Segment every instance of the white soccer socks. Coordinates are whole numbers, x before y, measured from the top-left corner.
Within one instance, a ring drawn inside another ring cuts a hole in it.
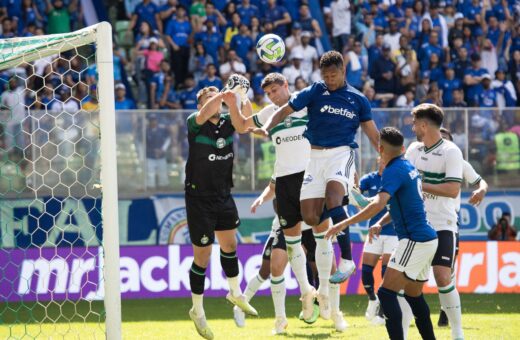
[[[288,256],[291,267],[300,287],[301,294],[303,295],[310,291],[312,288],[308,281],[307,272],[306,261],[306,257],[303,248],[301,244],[301,236],[285,236],[286,243]]]
[[[440,303],[448,318],[451,329],[452,339],[463,339],[464,337],[462,327],[461,304],[460,300],[460,296],[454,284],[452,283],[445,287],[438,287]]]
[[[261,278],[262,277],[258,274],[248,281],[244,294],[248,302],[249,302],[256,293],[265,280]]]
[[[313,233],[316,241],[316,251],[315,256],[318,273],[320,284],[318,291],[319,294],[327,296],[329,295],[329,286],[330,272],[332,264],[333,258],[333,249],[331,240],[329,238],[328,240],[324,238],[326,232],[319,233]]]
[[[286,288],[285,285],[284,276],[282,275],[280,276],[271,276],[271,293],[273,301],[275,312],[275,317],[281,317],[286,318],[285,307]]]

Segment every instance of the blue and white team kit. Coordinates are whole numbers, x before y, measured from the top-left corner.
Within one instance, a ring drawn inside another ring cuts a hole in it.
[[[402,155],[389,161],[383,172],[379,192],[385,192],[390,195],[389,210],[399,241],[398,245],[391,257],[388,266],[403,273],[408,279],[424,282],[428,280],[431,264],[437,249],[438,242],[436,232],[427,220],[424,202],[422,196],[422,184],[419,171],[407,160]]]
[[[348,84],[334,91],[329,91],[323,82],[316,82],[291,98],[288,105],[295,111],[299,111],[306,107],[308,115],[307,128],[304,135],[312,146],[309,164],[306,168],[300,196],[300,200],[325,197],[325,190],[327,182],[333,180],[342,183],[347,195],[354,184],[355,162],[354,149],[358,147],[355,141],[357,131],[361,123],[372,120],[370,104],[364,95]]]
[[[398,239],[392,221],[382,227],[381,233],[378,237],[373,239],[371,243],[369,242],[369,238],[367,237],[364,244],[364,252],[378,255],[387,254],[391,254],[398,245]],[[376,196],[381,185],[381,175],[376,171],[375,171],[365,175],[360,179],[359,188],[361,192],[367,192],[369,197],[373,197]],[[368,222],[370,226],[374,225],[377,222],[387,213],[387,209],[384,208]]]

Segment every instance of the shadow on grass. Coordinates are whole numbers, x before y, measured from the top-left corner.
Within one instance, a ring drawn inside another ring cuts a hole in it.
[[[66,302],[50,302],[0,303],[0,324],[68,323],[73,322],[104,322],[105,317],[103,301],[91,301]],[[154,321],[178,321],[189,320],[188,311],[191,306],[191,299],[187,298],[169,299],[161,299],[137,300],[122,300],[122,314],[123,322]],[[520,313],[520,294],[494,294],[490,295],[470,294],[461,294],[463,313],[488,314],[495,314]],[[204,303],[207,320],[229,319],[233,318],[232,306],[223,298],[205,298]],[[342,296],[341,303],[341,308],[346,317],[364,315],[367,304],[367,296]],[[260,319],[274,319],[272,297],[254,297],[251,303],[258,310]],[[289,317],[297,317],[302,306],[297,297],[293,296],[286,299],[286,312]],[[432,317],[434,320],[439,310],[438,295],[427,295],[426,298],[430,306]]]

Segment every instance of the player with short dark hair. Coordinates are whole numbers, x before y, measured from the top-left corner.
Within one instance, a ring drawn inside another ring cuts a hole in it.
[[[384,275],[382,284],[378,291],[378,296],[384,311],[386,319],[386,326],[390,339],[405,339],[402,324],[402,314],[397,295],[403,289],[407,300],[414,314],[417,327],[423,339],[435,339],[429,308],[422,293],[423,284],[428,280],[431,263],[437,248],[437,234],[426,218],[426,213],[422,196],[421,177],[419,171],[408,161],[403,156],[404,148],[403,144],[404,138],[400,131],[392,127],[386,127],[380,130],[380,141],[379,150],[385,169],[382,174],[381,185],[379,192],[370,204],[355,215],[335,225],[327,233],[325,237],[329,238],[351,225],[366,220],[374,216],[389,204],[389,212],[369,228],[369,243],[376,236],[380,235],[383,226],[392,220],[399,239],[399,244],[391,256],[388,267]]]
[[[318,294],[321,316],[326,319],[330,318],[332,313],[329,303],[330,270],[333,259],[332,241],[323,239],[329,225],[320,223],[329,217],[336,223],[346,218],[346,213],[342,205],[344,196],[348,195],[354,184],[354,149],[358,147],[355,141],[356,130],[361,126],[373,145],[377,148],[378,138],[377,129],[372,119],[370,104],[364,95],[345,82],[345,68],[342,55],[335,51],[330,51],[321,56],[320,67],[323,81],[317,82],[298,93],[271,115],[261,128],[251,129],[255,133],[266,136],[290,115],[305,108],[308,110],[308,121],[303,135],[311,144],[310,161],[305,170],[300,196],[301,215],[306,223],[312,227],[316,241],[316,261],[320,283]],[[332,282],[336,284],[346,280],[355,270],[351,252],[349,232],[338,236],[346,239],[340,243],[342,256],[339,266],[338,274]]]
[[[218,88],[211,86],[202,89],[197,93],[198,111],[190,115],[187,120],[189,148],[189,153],[186,166],[185,195],[188,227],[194,253],[194,259],[190,273],[190,281],[193,305],[189,312],[199,334],[206,339],[213,339],[213,334],[207,323],[202,303],[206,270],[209,261],[214,240],[216,236],[220,246],[220,261],[227,278],[230,290],[225,298],[248,314],[253,315],[258,314],[242,293],[239,283],[239,267],[236,252],[236,229],[239,225],[240,221],[235,203],[231,195],[233,162],[234,162],[233,137],[235,131],[245,133],[247,126],[243,123],[246,119],[238,106],[237,95],[229,90],[220,93]],[[252,111],[251,104],[247,101],[242,104],[242,108],[249,116]],[[229,107],[229,114],[221,114],[223,102]]]
[[[428,219],[436,231],[439,239],[439,245],[432,263],[434,275],[438,288],[441,305],[450,320],[452,339],[463,339],[460,296],[452,279],[452,274],[455,262],[458,240],[458,211],[460,207],[460,195],[464,161],[460,150],[453,142],[443,139],[440,130],[444,115],[441,108],[433,104],[421,104],[412,109],[413,129],[418,141],[411,144],[408,148],[405,156],[418,170],[422,174],[425,205]]]

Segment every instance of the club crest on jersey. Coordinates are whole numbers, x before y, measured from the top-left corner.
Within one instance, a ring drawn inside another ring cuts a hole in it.
[[[204,234],[200,241],[202,245],[203,244],[204,245],[208,243],[209,242],[209,238],[205,235]]]
[[[226,142],[224,138],[218,138],[216,142],[216,145],[218,149],[221,149],[225,147],[226,146]]]
[[[292,119],[291,117],[287,117],[284,121],[284,125],[286,128],[290,128],[292,125]]]

